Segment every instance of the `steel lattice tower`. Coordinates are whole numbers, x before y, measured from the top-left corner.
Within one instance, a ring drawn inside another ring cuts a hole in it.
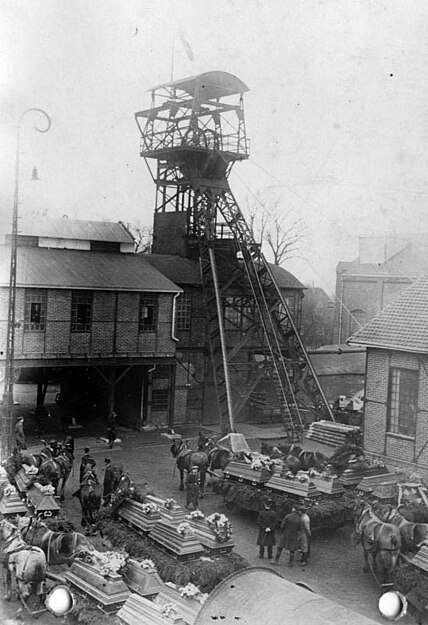
[[[334,419],[286,302],[268,264],[229,187],[228,178],[234,163],[248,158],[248,143],[245,130],[243,95],[248,89],[242,81],[227,72],[214,71],[152,88],[151,108],[134,114],[142,136],[140,153],[150,167],[148,159],[155,159],[157,166],[151,173],[156,186],[155,224],[161,222],[166,213],[175,215],[175,233],[181,232],[183,256],[199,259],[206,319],[208,344],[220,423],[234,431],[234,419],[260,383],[268,383],[291,439],[295,437],[303,425],[301,409],[311,410],[317,419],[324,417]],[[231,318],[240,319],[241,334],[233,345],[228,344],[224,326],[225,310]],[[164,241],[155,241],[153,251],[171,235],[166,228]]]

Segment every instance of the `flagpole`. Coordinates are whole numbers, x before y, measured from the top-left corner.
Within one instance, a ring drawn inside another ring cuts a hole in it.
[[[173,82],[174,74],[174,66],[175,46],[176,25],[174,21],[173,26],[173,36],[172,41],[171,62],[170,82]]]

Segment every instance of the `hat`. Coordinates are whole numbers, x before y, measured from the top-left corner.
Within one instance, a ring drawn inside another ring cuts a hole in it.
[[[85,447],[84,450],[85,453],[89,453],[90,452],[90,448],[89,447]]]
[[[104,462],[107,463],[111,462],[111,459],[107,457],[108,458],[105,458]]]
[[[270,499],[266,499],[264,505],[268,508],[272,507],[273,503],[274,502]]]
[[[25,419],[24,418],[23,416],[19,416],[17,419],[17,421],[21,421]]]
[[[199,466],[195,465],[194,464],[191,468],[191,470],[195,469],[199,471]]]

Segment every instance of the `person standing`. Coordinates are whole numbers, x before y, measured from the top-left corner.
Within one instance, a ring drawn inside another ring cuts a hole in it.
[[[103,496],[104,506],[107,506],[110,502],[113,489],[114,481],[114,468],[111,462],[111,458],[105,458],[105,469],[103,485]]]
[[[276,554],[274,564],[278,565],[281,554],[284,548],[289,551],[289,559],[288,566],[292,568],[295,553],[299,545],[299,536],[301,529],[301,519],[296,507],[293,506],[290,513],[285,516],[280,526],[280,531],[281,531]]]
[[[84,454],[81,459],[79,478],[79,482],[81,483],[86,469],[87,465],[90,465],[91,470],[92,469],[96,466],[96,462],[90,453],[90,448],[86,447],[84,449]]]
[[[117,414],[113,411],[112,411],[109,416],[108,421],[108,429],[107,431],[108,445],[110,449],[113,447],[113,444],[116,439],[116,420]]]
[[[306,566],[308,564],[308,560],[310,553],[311,527],[310,529],[310,518],[305,507],[301,507],[301,514],[300,518],[301,522],[301,548],[302,554],[300,562],[302,566]]]
[[[257,544],[259,547],[259,558],[264,558],[265,546],[267,549],[267,554],[269,559],[272,559],[273,555],[273,548],[276,543],[275,529],[278,522],[277,514],[272,509],[272,500],[266,500],[264,504],[264,509],[258,514],[257,523],[259,527],[259,531],[257,540]]]
[[[14,432],[15,440],[18,451],[25,450],[27,449],[26,445],[24,429],[24,416],[19,416],[15,425]]]
[[[200,493],[200,484],[199,467],[195,465],[191,467],[191,470],[186,479],[186,508],[192,510],[198,509],[198,501]]]

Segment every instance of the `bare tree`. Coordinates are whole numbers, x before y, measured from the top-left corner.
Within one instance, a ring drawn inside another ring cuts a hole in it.
[[[292,209],[283,209],[280,199],[270,199],[262,198],[260,194],[256,194],[252,202],[247,202],[246,218],[249,226],[257,243],[267,246],[274,264],[279,266],[286,260],[294,257],[306,239],[306,226],[302,219],[294,214]]]
[[[128,222],[123,224],[127,229],[134,239],[135,249],[135,253],[150,253],[151,249],[153,232],[153,228],[150,226],[145,226],[138,223],[134,224]]]

